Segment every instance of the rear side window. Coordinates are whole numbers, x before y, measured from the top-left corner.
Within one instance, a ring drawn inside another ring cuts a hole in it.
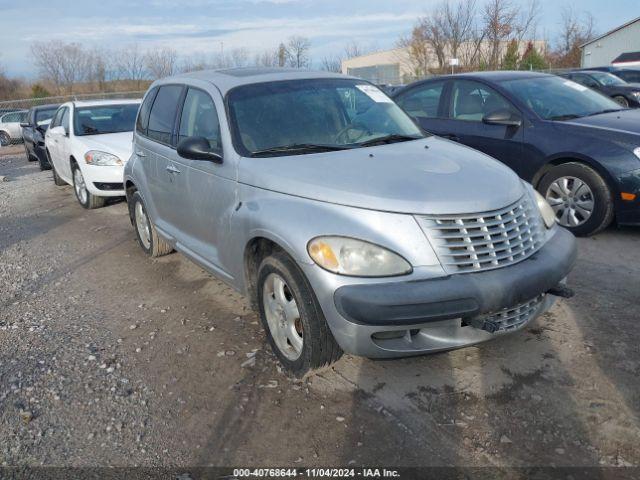
[[[212,99],[206,92],[196,89],[190,88],[186,96],[181,116],[179,134],[179,141],[189,137],[203,137],[208,140],[212,150],[217,151],[221,150],[219,121],[216,109]]]
[[[170,85],[160,87],[150,112],[147,136],[153,140],[165,144],[170,145],[179,101],[182,91],[182,86],[174,85]]]
[[[440,100],[444,89],[445,82],[435,82],[430,84],[418,87],[397,99],[397,103],[411,116],[415,118],[438,118]]]
[[[147,130],[149,122],[149,115],[156,95],[158,90],[159,89],[155,88],[149,92],[141,106],[137,119],[136,126],[136,131],[143,135],[147,135]]]

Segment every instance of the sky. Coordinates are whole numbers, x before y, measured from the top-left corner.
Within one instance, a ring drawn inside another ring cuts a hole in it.
[[[300,35],[310,38],[312,45],[311,54],[316,67],[323,57],[341,53],[347,43],[354,41],[368,48],[379,49],[392,48],[400,36],[409,32],[417,17],[429,12],[441,0],[194,0],[188,1],[166,0],[84,0],[80,1],[46,0],[0,0],[0,63],[8,74],[33,78],[38,75],[29,54],[30,44],[35,41],[77,42],[90,47],[97,46],[116,49],[136,42],[141,49],[159,46],[170,46],[183,55],[209,56],[224,49],[245,48],[252,55],[274,48],[291,35]],[[577,11],[590,12],[595,17],[597,30],[602,33],[640,15],[637,0],[540,0],[542,11],[537,27],[538,37],[553,40],[560,30],[560,13],[563,6],[573,6]],[[526,5],[527,0],[511,0],[516,4]]]

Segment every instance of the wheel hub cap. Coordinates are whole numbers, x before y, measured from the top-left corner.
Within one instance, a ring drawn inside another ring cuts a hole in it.
[[[593,193],[588,185],[583,181],[575,177],[561,177],[554,181],[547,190],[546,195],[546,199],[556,214],[556,217],[559,224],[566,227],[576,227],[581,225],[588,221],[594,211],[595,201]]]
[[[82,173],[78,167],[74,172],[74,186],[76,194],[78,198],[83,204],[87,202],[88,194],[85,183]]]
[[[284,279],[280,275],[273,273],[267,277],[263,290],[263,304],[266,318],[270,332],[278,349],[290,360],[295,361],[301,356],[303,345],[303,333],[299,310],[295,299]]]
[[[136,227],[141,241],[145,248],[148,249],[150,248],[150,238],[151,238],[149,221],[145,211],[141,203],[137,202],[135,206],[135,213]]]

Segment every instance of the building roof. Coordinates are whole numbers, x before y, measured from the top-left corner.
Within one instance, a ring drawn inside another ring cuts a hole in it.
[[[208,82],[216,86],[224,96],[232,88],[243,85],[276,81],[303,79],[330,78],[352,78],[341,74],[322,71],[314,71],[298,69],[284,68],[251,68],[238,68],[218,70],[206,70],[187,73],[178,75],[160,80],[157,84],[165,84],[187,79],[194,79]]]
[[[639,21],[640,21],[640,17],[638,17],[634,19],[609,31],[604,34],[597,37],[591,40],[580,45],[579,48],[584,48],[584,47],[612,34],[613,33],[623,29]]]
[[[635,51],[637,52],[627,52],[623,53],[617,57],[611,62],[612,64],[616,63],[639,62],[640,62],[640,51]]]

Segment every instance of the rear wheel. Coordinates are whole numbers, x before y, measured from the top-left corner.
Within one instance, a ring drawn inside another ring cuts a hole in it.
[[[296,376],[302,376],[309,371],[331,364],[340,358],[342,352],[331,332],[310,284],[300,269],[289,256],[281,252],[276,252],[264,259],[259,267],[257,285],[257,299],[260,317],[272,349],[284,367]]]
[[[49,160],[50,166],[51,164],[52,174],[53,180],[55,185],[59,186],[63,186],[66,185],[66,182],[60,178],[52,161],[51,162],[51,157],[48,150],[46,150],[46,154]]]
[[[166,255],[173,251],[171,245],[159,236],[155,227],[148,216],[147,211],[141,196],[138,192],[134,192],[129,201],[129,207],[138,242],[140,246],[147,255],[151,257],[158,257]]]
[[[593,235],[607,227],[612,221],[614,214],[613,198],[609,187],[605,181],[595,170],[581,163],[567,163],[555,167],[543,177],[538,188],[555,212],[558,223],[579,236]]]
[[[629,103],[627,99],[623,96],[616,96],[612,97],[612,99],[622,106],[626,108],[630,107],[629,106]]]
[[[7,132],[0,132],[0,146],[6,146],[10,145],[11,141],[11,139]]]
[[[81,170],[76,163],[72,165],[73,185],[75,194],[78,201],[83,208],[88,209],[94,209],[103,207],[106,201],[105,197],[96,196],[89,192]]]

